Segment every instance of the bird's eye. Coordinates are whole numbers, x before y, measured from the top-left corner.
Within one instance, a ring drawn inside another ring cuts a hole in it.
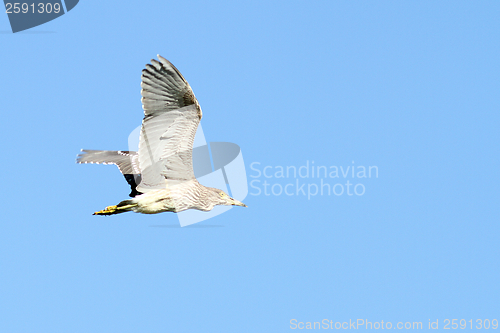
[[[222,197],[224,197],[224,193],[221,192],[220,195]]]

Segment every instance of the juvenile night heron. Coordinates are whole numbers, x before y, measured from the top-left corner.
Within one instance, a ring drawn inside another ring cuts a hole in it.
[[[77,163],[116,164],[131,187],[130,199],[122,201],[116,205],[94,213],[94,215],[111,215],[131,211],[147,214],[154,214],[164,212],[179,212],[189,209],[211,211],[215,205],[231,205],[247,207],[243,203],[232,198],[221,190],[201,185],[195,178],[192,163],[192,152],[194,139],[198,125],[202,117],[202,112],[198,102],[190,86],[176,67],[158,54],[159,62],[153,59],[142,72],[141,93],[145,116],[142,123],[138,152],[124,151],[83,150],[77,159]]]

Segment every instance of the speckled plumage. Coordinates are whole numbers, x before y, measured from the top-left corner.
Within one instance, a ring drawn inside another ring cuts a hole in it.
[[[167,60],[158,55],[159,61],[153,59],[143,71],[141,86],[142,103],[145,114],[142,125],[138,152],[116,151],[83,150],[77,159],[77,163],[116,164],[131,187],[131,199],[125,200],[116,205],[94,213],[96,215],[111,215],[129,211],[147,214],[154,214],[164,212],[178,212],[190,209],[209,211],[216,205],[230,205],[247,206],[230,197],[221,190],[200,185],[194,175],[192,164],[192,152],[194,137],[202,115],[201,108],[191,88],[180,72]]]

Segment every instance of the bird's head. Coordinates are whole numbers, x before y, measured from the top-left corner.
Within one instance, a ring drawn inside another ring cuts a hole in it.
[[[217,202],[216,205],[232,205],[237,206],[248,207],[245,204],[231,197],[223,191],[215,188],[211,188],[212,192],[212,195],[216,202]]]

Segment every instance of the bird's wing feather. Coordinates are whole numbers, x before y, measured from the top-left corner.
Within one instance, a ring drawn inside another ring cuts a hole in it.
[[[164,58],[158,55],[159,61],[152,59],[151,64],[147,64],[142,73],[141,91],[143,108],[146,116],[151,115],[162,114],[169,111],[179,109],[185,106],[194,104],[198,107],[200,120],[201,118],[201,110],[192,90],[188,83],[174,65]]]
[[[113,151],[91,150],[82,150],[82,153],[77,156],[77,163],[84,164],[90,163],[93,164],[116,164],[131,188],[130,196],[133,197],[141,193],[136,190],[137,185],[141,180],[141,171],[139,167],[138,154],[137,152],[129,151]]]
[[[141,192],[147,192],[152,190],[165,188],[169,184],[173,184],[194,179],[192,163],[192,150],[194,138],[201,116],[201,109],[189,85],[177,69],[165,59],[159,56],[160,62],[153,60],[151,65],[147,65],[142,76],[142,101],[145,114],[140,135],[139,150],[139,163],[142,173],[142,180],[136,189]]]
[[[137,152],[129,151],[114,151],[92,150],[88,150],[82,149],[82,153],[78,155],[77,159],[77,163],[84,164],[90,163],[94,164],[113,164],[117,165],[119,169],[122,174],[140,174],[141,172],[139,168],[138,161],[138,157]]]

